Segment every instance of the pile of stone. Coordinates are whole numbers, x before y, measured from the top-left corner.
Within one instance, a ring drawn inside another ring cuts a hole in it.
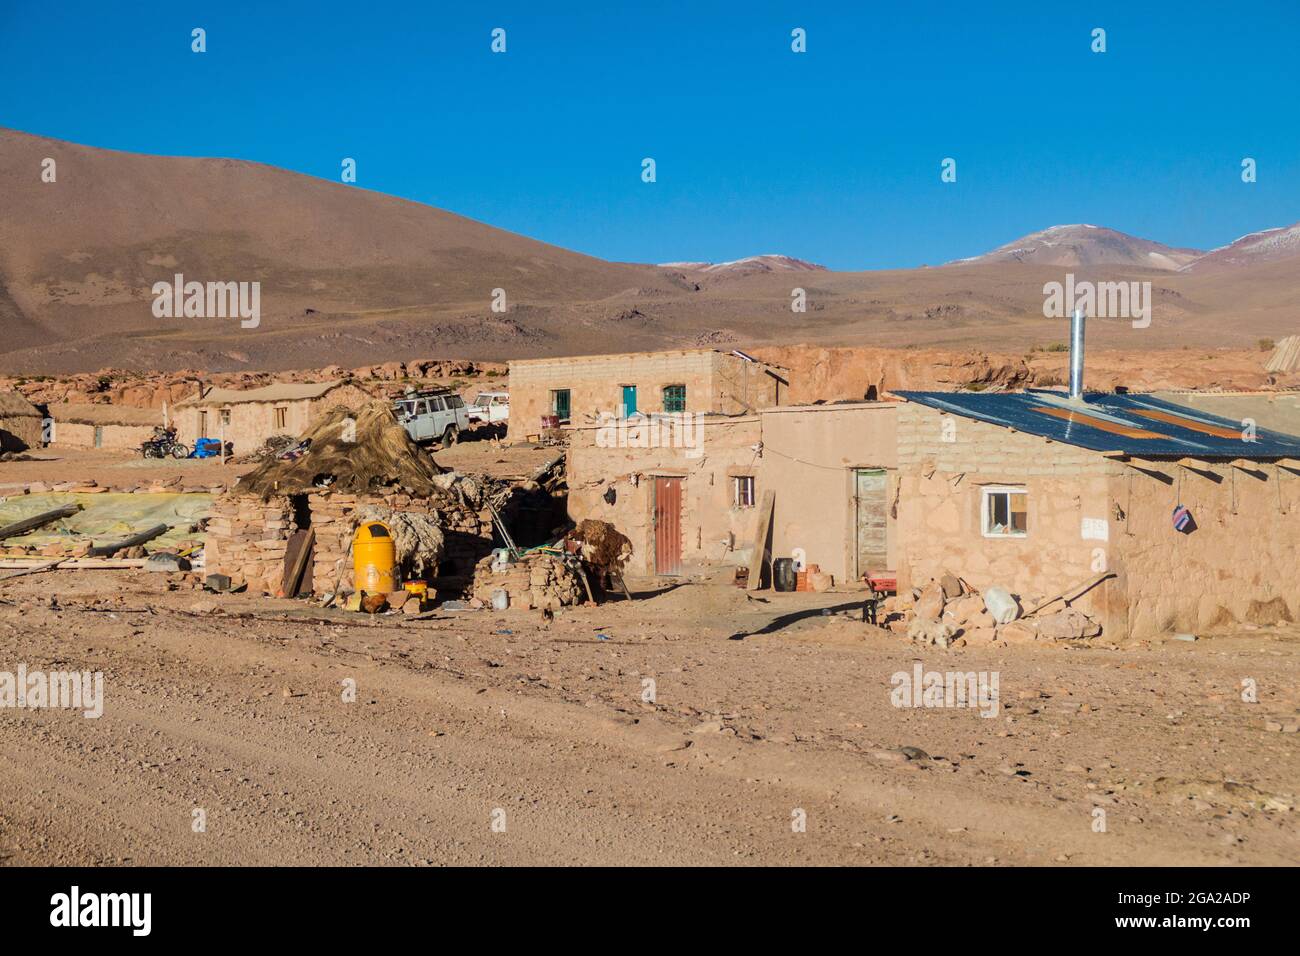
[[[1071,640],[1095,637],[1101,633],[1101,627],[1075,608],[1068,606],[1052,613],[1025,615],[1017,599],[1003,588],[991,587],[982,592],[976,591],[955,575],[945,574],[920,588],[885,601],[882,608],[885,626],[917,643],[945,647],[954,646],[1027,643],[1040,640]]]
[[[496,592],[504,590],[508,596],[509,606],[554,610],[562,606],[580,604],[587,596],[578,570],[570,566],[559,556],[546,552],[530,552],[515,561],[501,562],[496,555],[490,555],[479,562],[475,569],[472,587],[472,600],[491,607]]]

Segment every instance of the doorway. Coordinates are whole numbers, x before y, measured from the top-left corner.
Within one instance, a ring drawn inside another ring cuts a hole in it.
[[[681,499],[682,479],[678,477],[657,476],[655,480],[654,499],[655,573],[659,575],[679,575],[681,571]]]
[[[630,417],[637,413],[637,387],[634,385],[624,385],[622,388],[622,417]]]
[[[860,581],[868,573],[888,570],[887,536],[887,472],[883,469],[853,469],[854,495],[854,579]]]

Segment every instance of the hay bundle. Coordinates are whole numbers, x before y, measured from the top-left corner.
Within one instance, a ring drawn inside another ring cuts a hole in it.
[[[587,564],[603,572],[611,572],[621,576],[624,567],[633,552],[632,542],[610,523],[594,519],[584,519],[568,534],[568,538],[579,543],[579,554]]]
[[[255,494],[267,499],[273,496],[294,494],[326,488],[349,493],[382,493],[399,487],[419,496],[432,496],[440,491],[435,480],[442,471],[428,454],[412,441],[403,426],[396,421],[388,404],[375,400],[354,411],[340,405],[329,410],[299,438],[300,443],[311,440],[301,456],[291,460],[273,456],[242,477],[233,490],[238,494]]]

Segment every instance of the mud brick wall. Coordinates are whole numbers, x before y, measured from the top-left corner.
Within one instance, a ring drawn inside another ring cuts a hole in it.
[[[571,421],[575,423],[594,421],[601,413],[618,414],[623,400],[623,385],[637,386],[637,410],[644,413],[663,412],[664,387],[682,384],[686,389],[686,412],[741,414],[784,402],[787,390],[776,376],[785,371],[710,349],[518,360],[509,365],[510,414],[508,441],[520,441],[541,431],[541,417],[552,413],[552,391],[566,388],[571,393]]]

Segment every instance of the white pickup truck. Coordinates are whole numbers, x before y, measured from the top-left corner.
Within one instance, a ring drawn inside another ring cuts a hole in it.
[[[467,408],[469,419],[474,422],[479,422],[488,424],[507,421],[509,417],[509,394],[505,392],[480,392]]]

